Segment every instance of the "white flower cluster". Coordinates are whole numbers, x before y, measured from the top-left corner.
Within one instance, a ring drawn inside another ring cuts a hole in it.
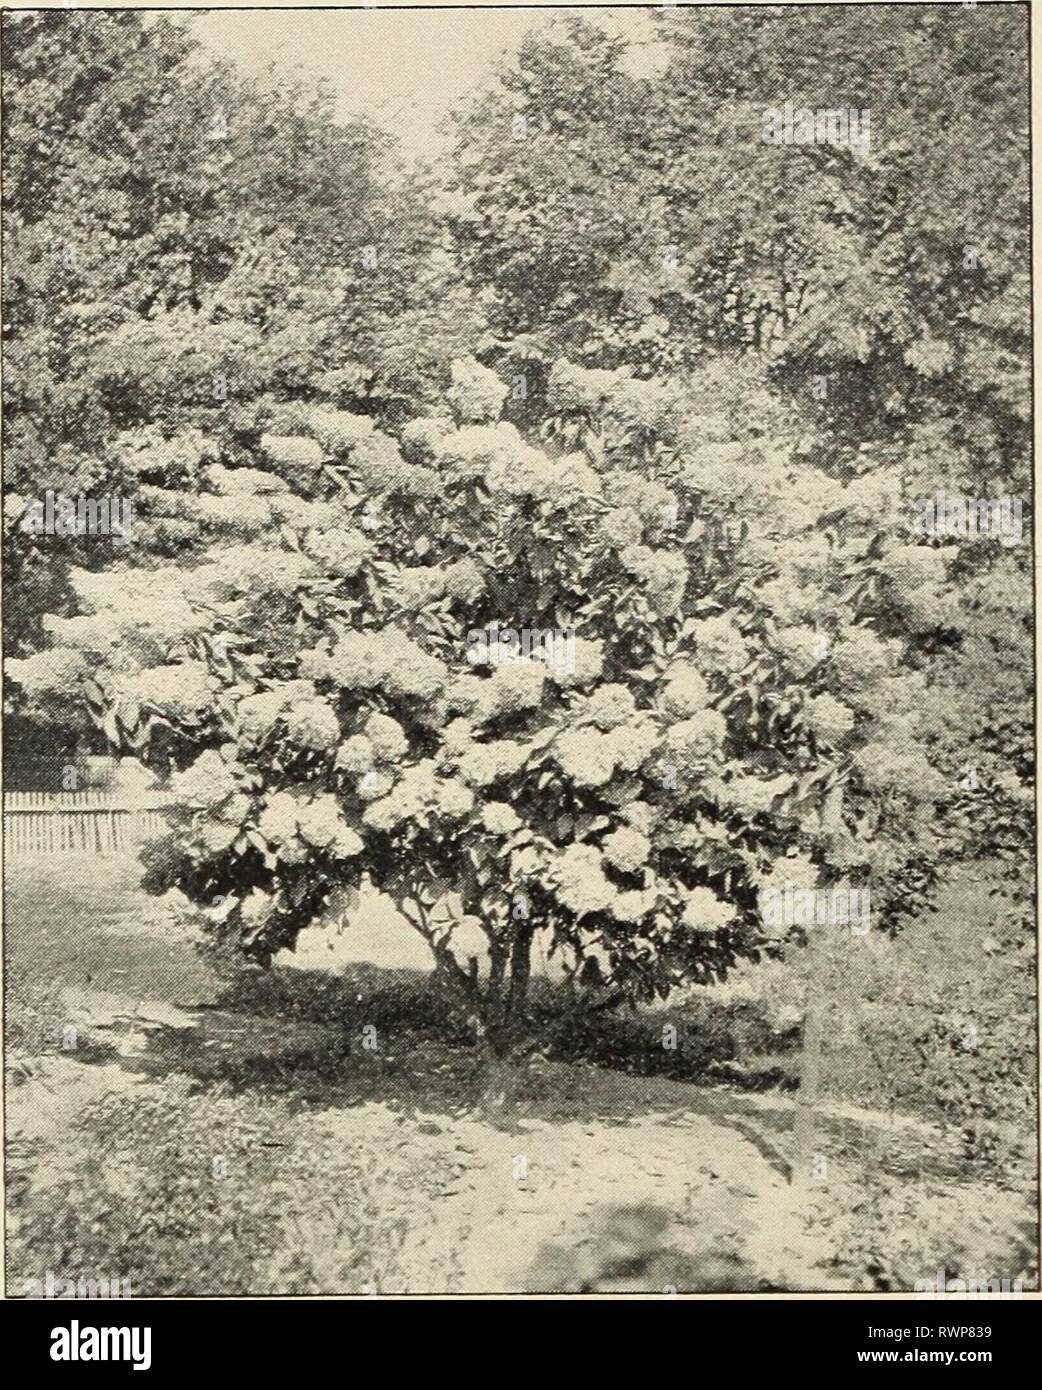
[[[926,545],[901,545],[888,550],[882,559],[881,567],[898,592],[915,589],[927,584],[938,586],[944,583],[947,577],[947,559],[943,550]]]
[[[710,499],[717,505],[734,504],[756,493],[758,477],[756,461],[744,443],[731,440],[698,444],[683,460],[681,479],[685,487]]]
[[[658,904],[660,895],[655,885],[643,889],[619,891],[605,872],[605,862],[630,873],[646,865],[650,850],[650,842],[637,831],[623,826],[608,837],[602,850],[584,843],[570,845],[555,855],[548,865],[548,878],[557,899],[578,918],[606,911],[617,920],[628,925],[639,924]],[[737,916],[734,907],[721,899],[707,886],[681,891],[682,910],[681,921],[688,930],[713,934],[730,925]]]
[[[516,775],[526,762],[530,751],[525,745],[517,741],[504,739],[475,744],[458,758],[459,774],[470,786],[484,788],[498,780]]]
[[[205,481],[213,491],[224,497],[244,498],[258,495],[277,494],[288,494],[289,486],[282,477],[269,471],[247,467],[229,468],[213,463],[204,472]]]
[[[130,636],[142,644],[153,642],[163,644],[176,642],[205,630],[213,620],[195,608],[186,593],[192,586],[194,572],[167,566],[153,570],[133,569],[115,569],[96,573],[80,570],[71,570],[70,580],[82,607],[99,617],[119,637]]]
[[[355,791],[361,800],[371,802],[387,796],[395,785],[398,767],[408,752],[409,744],[407,735],[399,722],[387,715],[375,711],[369,717],[361,732],[353,734],[340,745],[336,758],[337,769],[355,778]]]
[[[917,799],[925,799],[932,794],[941,795],[945,790],[944,779],[930,764],[923,749],[915,745],[903,747],[890,741],[881,739],[867,743],[855,753],[854,760],[864,784],[877,791],[899,793]]]
[[[316,405],[297,406],[297,414],[302,426],[306,428],[329,453],[340,454],[348,451],[375,433],[376,427],[370,416],[360,415]]]
[[[624,430],[639,428],[651,430],[662,430],[676,407],[676,393],[669,383],[654,379],[637,379],[617,371],[615,385],[608,398],[605,413],[608,420],[616,423]]]
[[[545,506],[563,507],[583,497],[597,497],[601,490],[601,479],[582,454],[575,453],[556,458],[529,444],[512,423],[500,421],[495,424],[467,424],[455,431],[430,440],[438,466],[447,480],[481,479],[494,498],[515,500],[532,499]]]
[[[260,446],[264,452],[275,464],[291,470],[305,469],[310,470],[319,468],[324,461],[325,455],[321,445],[314,439],[303,436],[290,436],[270,434],[263,434],[260,440]]]
[[[490,466],[485,476],[486,485],[493,497],[514,498],[531,498],[545,505],[565,506],[582,496],[596,496],[601,490],[601,479],[580,454],[571,454],[555,460],[541,450],[524,445],[512,457],[499,456]]]
[[[549,376],[547,388],[547,403],[552,410],[571,412],[582,410],[595,414],[601,413],[610,400],[621,378],[629,375],[603,369],[585,369],[562,358],[554,362]]]
[[[334,710],[327,700],[317,697],[294,702],[283,715],[287,739],[291,745],[317,752],[324,751],[335,745],[340,734],[339,721]]]
[[[215,552],[213,563],[206,567],[211,581],[243,594],[264,593],[288,594],[296,590],[304,579],[312,577],[317,573],[315,561],[300,552],[258,544],[253,546],[230,546]]]
[[[734,907],[720,898],[708,887],[700,886],[686,891],[684,909],[681,920],[684,926],[693,931],[713,934],[732,924],[736,915]]]
[[[415,612],[446,597],[459,601],[473,601],[482,591],[485,581],[484,572],[476,560],[466,557],[441,566],[423,566],[403,567],[394,574],[391,589],[395,601],[406,611]]]
[[[75,690],[80,676],[87,673],[87,664],[81,651],[57,647],[19,659],[15,658],[8,659],[5,665],[6,674],[22,688],[31,700],[38,700],[43,697],[69,693]]]
[[[241,698],[237,707],[239,738],[246,745],[258,744],[267,738],[279,721],[283,722],[287,740],[294,746],[320,752],[335,745],[340,733],[339,721],[330,703],[316,694],[312,682],[305,680],[287,681],[269,691],[264,691]]]
[[[629,687],[616,683],[610,683],[597,687],[588,698],[586,704],[586,715],[602,732],[608,732],[631,721],[637,713],[635,699]]]
[[[433,462],[439,452],[441,441],[455,429],[452,419],[442,416],[434,416],[415,419],[405,425],[400,436],[400,446],[409,459],[425,463]]]
[[[240,791],[239,775],[241,771],[236,765],[226,762],[216,750],[206,750],[190,766],[173,774],[170,783],[172,795],[177,803],[195,809],[212,811]]]
[[[417,498],[432,497],[440,493],[442,484],[435,470],[406,460],[394,438],[380,431],[375,431],[359,441],[351,451],[350,466],[357,478],[360,489],[367,495],[378,497],[393,494],[399,494]]]
[[[683,601],[689,574],[688,562],[680,552],[655,550],[643,545],[632,545],[623,550],[620,557],[621,564],[643,585],[646,596],[651,606],[659,616],[668,617],[678,612]]]
[[[204,493],[193,499],[193,509],[199,520],[210,525],[250,535],[270,526],[272,519],[272,507],[265,497],[253,494],[233,495],[219,495],[212,493]]]
[[[395,786],[393,794],[372,802],[364,812],[363,821],[374,829],[385,832],[392,831],[405,822],[437,815],[451,821],[465,818],[474,810],[473,790],[458,779],[439,776],[435,760],[424,760],[405,769]]]
[[[606,910],[617,896],[617,890],[605,874],[600,852],[596,847],[586,844],[571,844],[557,855],[551,869],[556,897],[578,917]]]
[[[562,358],[554,363],[548,380],[547,397],[551,410],[571,413],[582,412],[601,419],[615,432],[622,433],[635,428],[661,429],[675,407],[675,394],[669,385],[661,381],[634,378],[627,368],[612,370],[583,368]]]
[[[679,721],[697,714],[707,706],[709,701],[709,688],[701,672],[691,664],[677,662],[666,670],[664,684],[659,697],[659,706],[670,721]]]
[[[854,711],[826,691],[807,700],[803,708],[803,717],[806,725],[820,741],[834,745],[852,731],[855,720]]]
[[[316,650],[302,654],[301,672],[315,679],[331,679],[344,689],[353,690],[383,689],[393,697],[408,697],[423,702],[431,701],[441,694],[448,681],[448,670],[442,662],[430,655],[396,628],[386,628],[378,632],[358,631],[343,634],[331,654]]]
[[[792,789],[794,778],[788,774],[780,774],[773,778],[768,779],[753,775],[734,775],[723,787],[722,793],[725,803],[738,810],[748,818],[770,811],[777,799]]]
[[[521,659],[498,666],[488,679],[478,681],[479,691],[473,713],[474,723],[486,723],[502,717],[526,712],[539,707],[549,674],[547,666],[543,661]]]
[[[676,515],[679,506],[676,494],[663,484],[628,470],[616,469],[604,475],[604,489],[606,498],[615,508],[634,513],[643,524],[663,526],[665,520]]]
[[[829,663],[845,691],[857,691],[880,681],[898,667],[903,649],[902,643],[896,639],[884,639],[867,627],[850,628],[831,645],[828,653]]]
[[[692,622],[691,630],[699,663],[706,669],[723,673],[734,674],[743,669],[750,659],[750,652],[745,639],[728,615],[724,614]]]
[[[308,530],[325,531],[334,529],[344,524],[344,511],[342,505],[330,502],[306,499],[290,493],[282,493],[271,497],[271,508],[274,519],[302,532]]]
[[[618,828],[607,837],[602,846],[603,856],[611,865],[624,872],[633,873],[647,864],[651,853],[651,841],[644,835],[629,825]]]
[[[160,713],[174,720],[194,721],[211,706],[217,684],[205,664],[197,661],[184,661],[141,670],[132,677],[123,678],[124,687],[143,704],[150,705]]]
[[[634,772],[647,762],[660,744],[662,736],[655,720],[639,711],[634,717],[606,732],[594,727],[583,727],[566,730],[557,737],[553,746],[555,759],[568,777],[579,787],[596,787],[606,785],[618,770]]]
[[[277,847],[279,858],[290,864],[304,862],[315,848],[339,858],[351,858],[360,854],[365,844],[360,836],[347,825],[336,797],[327,792],[312,796],[302,792],[282,791],[268,795],[258,820],[258,830],[269,844]]]
[[[443,436],[435,444],[437,463],[449,481],[486,477],[494,466],[506,468],[529,447],[515,426],[506,421],[492,425],[468,425]]]
[[[459,420],[465,423],[485,422],[498,419],[509,389],[492,370],[482,366],[473,356],[452,361],[451,368],[452,384],[447,394],[448,401]]]
[[[658,782],[668,789],[679,788],[684,791],[711,766],[719,761],[727,730],[726,720],[720,712],[711,708],[706,708],[667,727],[652,772]]]
[[[779,627],[775,632],[774,645],[788,671],[799,680],[803,680],[814,668],[821,664],[827,653],[827,642],[822,633],[806,623]]]
[[[617,507],[602,516],[598,531],[598,537],[601,542],[618,551],[622,551],[642,541],[644,530],[644,522],[636,511],[628,507]]]
[[[120,433],[111,446],[111,452],[118,463],[138,475],[154,474],[165,479],[195,477],[203,461],[216,454],[218,447],[199,430],[194,428],[180,430],[170,438],[165,437],[159,425],[153,424]]]
[[[523,827],[523,822],[512,806],[507,803],[495,801],[488,801],[483,805],[481,813],[483,827],[491,834],[503,838],[513,835]]]
[[[103,656],[119,641],[119,632],[103,618],[96,616],[75,616],[67,618],[46,614],[42,618],[42,627],[53,640],[56,648],[64,647]]]
[[[362,532],[352,527],[343,525],[335,529],[315,529],[308,532],[304,541],[304,549],[325,574],[343,577],[351,577],[357,574],[372,552],[372,543]]]
[[[567,688],[585,688],[600,679],[603,669],[603,643],[600,639],[575,637],[570,649],[571,662],[563,664],[555,663],[549,667],[550,678],[555,684]]]

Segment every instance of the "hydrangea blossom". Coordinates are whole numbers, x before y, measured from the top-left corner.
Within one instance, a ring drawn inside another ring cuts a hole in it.
[[[335,746],[340,734],[340,726],[335,712],[326,700],[317,697],[294,703],[286,712],[284,718],[287,739],[295,746],[316,751],[322,751]]]
[[[599,531],[599,538],[620,552],[643,541],[644,524],[639,514],[630,507],[616,507],[604,515]]]
[[[607,732],[629,721],[636,713],[635,698],[629,687],[618,683],[608,683],[597,688],[590,696],[587,705],[588,716],[602,731]]]
[[[485,722],[536,708],[540,703],[548,674],[545,664],[538,661],[523,659],[508,662],[498,667],[489,679],[483,682],[475,713],[476,722]]]
[[[288,469],[317,469],[323,462],[323,451],[318,441],[302,436],[283,436],[271,434],[266,434],[261,437],[260,444],[263,451],[275,463]]]
[[[556,885],[555,890],[559,899],[578,917],[606,909],[616,897],[616,891],[604,872],[599,851],[593,846],[573,843],[555,858],[552,870]]]
[[[668,669],[660,700],[663,712],[671,721],[679,721],[697,714],[707,706],[709,699],[709,690],[706,680],[698,669],[690,664],[679,663]]]
[[[804,706],[804,718],[807,725],[817,737],[830,743],[835,743],[850,733],[854,726],[855,718],[854,711],[826,691],[811,698]]]
[[[442,437],[437,446],[437,463],[449,479],[485,478],[494,465],[506,470],[522,456],[528,447],[516,427],[508,422],[499,422],[495,425],[469,425]]]
[[[195,661],[185,661],[142,670],[133,679],[131,688],[140,701],[175,719],[192,719],[209,709],[213,698],[215,683],[206,665]]]
[[[470,748],[459,761],[459,771],[465,781],[475,787],[486,787],[501,778],[511,776],[519,770],[528,755],[524,745],[512,740],[496,740],[486,743],[479,743]]]
[[[744,668],[750,658],[746,641],[729,616],[721,615],[692,622],[692,635],[698,660],[706,669],[726,673],[734,673]]]
[[[336,531],[312,530],[307,533],[304,543],[305,551],[325,572],[343,576],[352,576],[356,574],[368,558],[372,549],[371,543],[362,533],[351,528],[342,527]]]
[[[574,666],[570,668],[564,664],[553,664],[550,668],[551,679],[560,686],[584,688],[591,685],[601,677],[604,663],[604,644],[600,639],[575,636],[574,642]]]
[[[651,844],[647,837],[631,827],[625,826],[619,828],[606,838],[602,846],[603,855],[606,861],[622,871],[632,873],[646,864],[651,852]]]
[[[741,775],[732,778],[724,787],[724,798],[728,804],[750,817],[770,810],[777,799],[792,787],[793,779],[790,775],[781,774],[771,780],[752,775]]]
[[[671,616],[679,610],[688,581],[688,568],[683,556],[670,551],[658,551],[643,545],[636,545],[625,548],[620,557],[623,566],[633,574],[644,588],[649,602],[662,617]]]
[[[490,369],[484,367],[472,357],[455,360],[451,366],[452,384],[447,394],[448,401],[459,419],[464,422],[483,422],[497,419],[509,389]]]
[[[685,926],[696,932],[715,933],[733,924],[736,914],[733,905],[722,900],[708,887],[701,886],[692,889],[686,894],[682,921]]]
[[[373,744],[365,734],[356,733],[344,740],[338,748],[335,761],[336,768],[348,774],[361,774],[370,770],[376,761],[376,751]]]
[[[222,758],[216,750],[206,750],[188,767],[174,774],[171,780],[171,793],[176,801],[194,809],[213,810],[240,790],[239,776],[241,772]]]
[[[400,723],[389,716],[375,711],[369,717],[364,726],[364,736],[370,745],[375,758],[381,762],[396,763],[404,757],[409,747],[408,739]]]
[[[611,779],[617,764],[617,750],[615,741],[608,735],[599,733],[596,729],[573,729],[560,734],[555,744],[555,754],[561,767],[568,777],[578,786],[591,787],[603,786]]]
[[[504,837],[515,833],[522,827],[522,822],[513,807],[506,803],[501,802],[489,801],[482,808],[482,822],[486,830],[493,835]]]

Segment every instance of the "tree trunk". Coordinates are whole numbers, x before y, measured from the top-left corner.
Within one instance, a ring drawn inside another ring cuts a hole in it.
[[[482,1092],[484,1107],[494,1111],[501,1110],[514,1099],[521,1078],[518,1063],[517,1049],[525,1041],[527,992],[531,974],[532,927],[522,922],[516,929],[508,956],[504,950],[498,987],[490,993],[483,1039],[484,1045]],[[502,989],[504,979],[508,982],[504,998]]]
[[[800,1083],[795,1114],[795,1143],[794,1174],[801,1182],[810,1182],[814,1176],[817,1157],[817,1113],[821,1076],[821,1056],[824,1038],[823,1019],[825,1004],[823,997],[823,962],[826,940],[824,929],[817,926],[807,927],[807,983],[804,1013]]]
[[[501,1113],[514,1101],[520,1077],[518,1067],[510,1055],[499,1050],[490,1041],[486,1041],[481,1062],[480,1084],[481,1088],[480,1106],[483,1111],[493,1116]]]
[[[507,1001],[506,1020],[507,1026],[513,1035],[512,1042],[520,1041],[520,1035],[524,1030],[527,995],[531,974],[531,955],[533,932],[530,925],[523,923],[517,927],[512,945],[509,988]]]

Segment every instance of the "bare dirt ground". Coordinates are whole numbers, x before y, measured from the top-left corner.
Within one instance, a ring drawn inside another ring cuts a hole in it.
[[[227,1009],[217,983],[190,948],[142,921],[131,934],[117,914],[36,916],[23,907],[10,922],[8,988],[18,993],[19,1036],[9,1050],[7,1141],[15,1274],[40,1278],[41,1262],[72,1258],[85,1236],[61,1204],[90,1208],[107,1256],[123,1268],[133,1255],[139,1292],[219,1292],[227,1278],[214,1260],[218,1246],[238,1251],[235,1277],[251,1292],[463,1293],[907,1288],[942,1266],[1009,1273],[1018,1259],[1013,1235],[1032,1219],[1026,1194],[964,1177],[940,1132],[919,1118],[826,1104],[818,1120],[823,1163],[814,1177],[793,1169],[793,1099],[535,1059],[514,1104],[494,1114],[475,1102],[466,1050],[385,1040],[378,1056],[348,1046],[330,1025]],[[162,1229],[162,1240],[141,1252],[141,1233]],[[33,1244],[43,1216],[52,1244]]]
[[[866,1194],[855,1162],[830,1160],[821,1181],[791,1181],[791,1106],[670,1081],[631,1077],[586,1066],[538,1063],[529,1078],[530,1098],[494,1117],[472,1107],[425,1110],[397,1101],[393,1073],[382,1077],[349,1062],[335,1083],[299,1069],[300,1059],[322,1049],[322,1027],[176,1006],[67,989],[63,1004],[78,1028],[78,1057],[49,1056],[17,1062],[7,1108],[11,1153],[32,1155],[34,1200],[46,1200],[47,1185],[61,1180],[62,1154],[76,1147],[75,1132],[93,1102],[163,1100],[175,1083],[188,1130],[193,1126],[189,1077],[222,1076],[221,1059],[284,1058],[308,1104],[262,1088],[236,1091],[236,1115],[260,1122],[249,1155],[228,1180],[256,1183],[272,1153],[280,1160],[270,1171],[307,1172],[322,1154],[323,1185],[336,1181],[337,1156],[379,1156],[369,1195],[398,1232],[394,1259],[379,1277],[333,1286],[336,1291],[438,1293],[842,1289],[864,1280],[844,1256],[844,1221]],[[911,1205],[909,1219],[928,1225],[946,1215],[975,1246],[979,1264],[1001,1259],[1002,1234],[1019,1216],[1017,1195],[940,1179],[922,1171],[891,1180]],[[337,1223],[307,1199],[306,1182],[282,1237],[281,1261],[306,1257],[327,1274],[353,1268],[354,1229],[337,1246]],[[887,1143],[886,1117],[864,1112],[856,1120],[862,1137],[875,1125],[876,1144]],[[847,1116],[822,1116],[824,1132],[844,1135]],[[131,1166],[136,1137],[120,1150]]]

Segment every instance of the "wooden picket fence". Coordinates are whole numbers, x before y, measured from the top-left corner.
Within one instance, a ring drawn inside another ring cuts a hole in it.
[[[83,790],[74,792],[8,792],[3,796],[4,854],[7,859],[46,858],[80,855],[117,855],[166,830],[166,821],[159,808],[169,800],[162,793],[150,792],[140,799],[104,790]]]

